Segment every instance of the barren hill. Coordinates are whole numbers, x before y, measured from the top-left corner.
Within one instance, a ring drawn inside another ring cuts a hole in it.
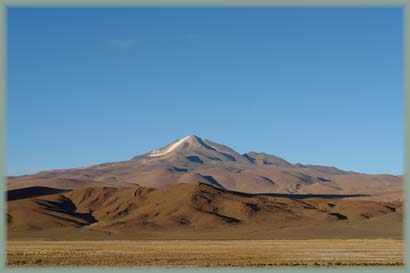
[[[13,200],[8,202],[8,238],[28,238],[67,239],[72,240],[83,239],[250,239],[343,238],[400,238],[402,234],[402,202],[396,201],[386,202],[371,200],[361,200],[356,196],[317,195],[267,194],[251,194],[230,191],[202,183],[172,185],[159,189],[140,187],[131,189],[106,187],[100,188],[85,188],[61,192],[54,192],[49,189],[30,188],[13,192]],[[34,195],[29,196],[30,189]]]

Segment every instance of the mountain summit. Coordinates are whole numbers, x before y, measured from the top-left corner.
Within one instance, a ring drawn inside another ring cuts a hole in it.
[[[92,166],[62,170],[55,170],[45,171],[32,175],[8,178],[8,190],[35,186],[39,186],[63,189],[74,189],[88,187],[107,187],[126,188],[142,186],[153,188],[162,188],[172,184],[185,183],[203,183],[210,184],[218,188],[247,193],[336,194],[358,194],[393,193],[402,190],[402,179],[396,176],[386,175],[370,175],[344,171],[333,167],[293,164],[279,157],[265,153],[249,152],[242,155],[227,146],[204,139],[194,135],[190,135],[177,140],[163,147],[125,161],[106,163]]]
[[[200,138],[194,135],[190,135],[192,136],[187,136],[183,138],[179,139],[168,145],[162,148],[153,151],[147,154],[147,156],[153,157],[164,156],[173,152],[175,152],[184,148],[190,147],[191,149],[196,146],[200,146],[199,144]]]
[[[198,137],[194,135],[190,135],[183,138],[179,139],[164,147],[153,151],[145,155],[145,157],[166,159],[170,162],[174,160],[180,160],[184,159],[194,163],[202,163],[206,162],[212,164],[218,162],[230,162],[243,163],[247,161],[238,153],[229,147]]]

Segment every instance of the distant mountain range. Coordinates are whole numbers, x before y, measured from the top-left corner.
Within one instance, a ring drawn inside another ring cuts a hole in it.
[[[323,238],[402,238],[403,222],[403,186],[402,177],[389,175],[371,175],[345,171],[332,167],[292,164],[281,158],[263,153],[250,152],[241,155],[229,147],[194,136],[187,136],[164,147],[126,161],[102,164],[80,168],[46,171],[35,174],[8,178],[7,206],[8,238],[21,239],[37,238],[58,240],[145,239],[298,239]]]
[[[162,188],[172,184],[185,183],[206,183],[218,188],[240,192],[251,193],[321,194],[362,194],[378,196],[401,196],[403,185],[401,176],[387,175],[373,175],[341,170],[334,167],[312,165],[292,164],[282,158],[264,153],[251,152],[240,154],[228,146],[220,144],[192,135],[177,140],[164,147],[125,161],[108,163],[80,168],[44,171],[35,174],[8,178],[7,186],[9,190],[38,186],[61,189],[76,189],[88,187],[102,187],[131,188],[140,186],[152,188]]]

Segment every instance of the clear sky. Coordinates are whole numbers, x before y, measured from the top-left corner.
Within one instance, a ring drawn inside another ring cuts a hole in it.
[[[329,165],[360,172],[402,174],[403,170],[403,79],[402,10],[398,8],[348,8],[190,9],[175,8],[95,9],[32,9],[10,8],[8,15],[7,175],[18,175],[49,169],[77,167],[100,163],[124,160],[163,146],[179,138],[193,134],[231,147],[241,153],[252,151],[265,152],[279,156],[293,163]]]

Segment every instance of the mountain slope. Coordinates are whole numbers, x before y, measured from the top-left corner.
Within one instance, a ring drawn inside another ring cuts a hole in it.
[[[87,187],[110,187],[129,188],[141,186],[159,188],[174,184],[203,182],[224,189],[252,193],[301,193],[360,194],[383,195],[402,191],[403,184],[401,177],[389,175],[370,175],[344,171],[333,167],[296,164],[292,164],[281,158],[263,153],[249,152],[242,155],[228,147],[196,136],[188,136],[175,141],[164,147],[125,161],[108,163],[80,168],[46,171],[31,175],[8,178],[8,190],[35,186],[39,186],[63,189],[75,189]]]

